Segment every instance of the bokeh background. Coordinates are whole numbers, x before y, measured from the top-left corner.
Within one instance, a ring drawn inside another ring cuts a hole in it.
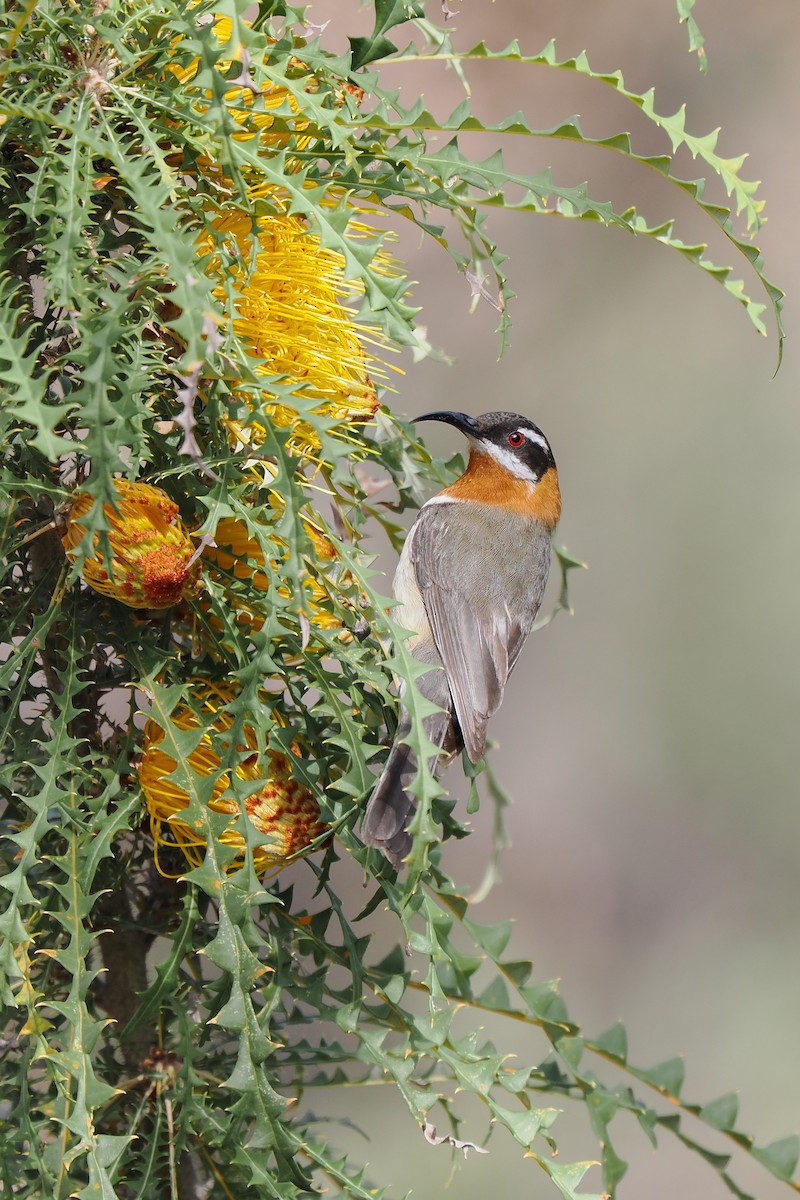
[[[624,1020],[633,1060],[647,1066],[680,1052],[687,1058],[687,1096],[703,1102],[732,1089],[740,1092],[742,1126],[763,1144],[800,1128],[800,814],[798,807],[800,596],[800,417],[797,351],[800,6],[793,0],[699,0],[696,14],[707,40],[710,73],[700,75],[671,0],[561,0],[557,5],[499,0],[464,5],[451,24],[462,47],[484,38],[495,48],[516,37],[532,52],[555,36],[561,58],[585,49],[595,70],[620,68],[632,89],[655,87],[659,112],[688,103],[688,128],[700,134],[722,124],[719,151],[730,156],[749,151],[743,177],[762,180],[769,221],[759,236],[770,276],[788,291],[786,354],[776,379],[776,338],[760,339],[734,299],[676,254],[653,243],[584,223],[496,213],[491,228],[507,254],[515,301],[511,350],[498,362],[495,312],[483,302],[471,315],[468,286],[439,248],[408,236],[401,241],[430,338],[455,360],[408,366],[393,403],[410,417],[437,408],[517,410],[534,418],[550,436],[559,464],[565,508],[557,539],[591,568],[572,576],[573,617],[561,616],[528,644],[493,731],[500,745],[493,762],[516,802],[507,817],[514,843],[502,862],[502,880],[476,914],[485,921],[517,916],[514,950],[535,961],[538,979],[559,976],[571,1014],[591,1034]],[[590,135],[630,129],[641,153],[664,147],[637,112],[609,89],[571,75],[512,64],[477,64],[469,69],[475,113],[493,121],[519,108],[541,129],[577,112]],[[708,240],[714,260],[732,263],[754,292],[760,285],[677,188],[607,152],[536,139],[506,143],[509,164],[531,173],[551,164],[559,183],[589,181],[592,197],[636,204],[650,220],[676,214],[684,241]],[[427,1147],[390,1087],[344,1092],[341,1111],[371,1134],[368,1148],[352,1133],[352,1147],[393,1194],[441,1195],[452,1167],[446,1150]],[[658,1153],[622,1118],[618,1146],[633,1162],[621,1195],[650,1200],[702,1200],[728,1194],[714,1172],[665,1135]],[[489,1155],[462,1163],[448,1188],[458,1198],[555,1194],[538,1168],[498,1137]],[[385,77],[444,117],[462,97],[458,80],[440,67],[395,66]],[[449,850],[448,865],[464,884],[477,884],[486,863],[489,813],[475,817],[476,836]],[[364,28],[365,14],[341,1],[313,5],[311,19],[331,18],[330,39]],[[738,1156],[739,1179],[762,1199],[788,1192]],[[563,1158],[593,1154],[591,1134],[562,1120]],[[456,432],[429,426],[429,444],[444,456],[457,448]],[[688,179],[703,173],[687,156],[678,165]],[[473,141],[482,158],[501,142]],[[583,1186],[602,1191],[596,1171]],[[463,792],[456,767],[447,784]]]

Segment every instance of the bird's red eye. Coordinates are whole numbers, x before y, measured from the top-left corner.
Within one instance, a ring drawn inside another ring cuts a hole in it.
[[[524,435],[519,430],[508,434],[507,440],[509,445],[516,448],[520,447],[525,441]]]

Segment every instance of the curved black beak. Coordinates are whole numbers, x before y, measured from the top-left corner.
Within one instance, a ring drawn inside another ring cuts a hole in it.
[[[451,411],[441,411],[427,414],[414,418],[415,421],[439,421],[453,425],[468,437],[476,437],[479,433],[479,426],[477,421],[466,413]]]

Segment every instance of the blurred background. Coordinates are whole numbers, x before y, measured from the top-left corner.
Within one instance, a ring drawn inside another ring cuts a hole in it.
[[[759,338],[741,307],[712,280],[665,247],[591,224],[495,213],[490,228],[506,254],[515,293],[511,350],[497,361],[496,313],[483,301],[471,316],[468,284],[438,247],[407,236],[400,243],[430,337],[455,363],[408,363],[393,405],[409,417],[437,408],[518,410],[540,423],[554,445],[565,509],[556,539],[591,568],[571,575],[574,616],[563,615],[529,641],[494,725],[496,770],[516,801],[507,816],[513,843],[502,861],[502,880],[475,914],[485,922],[517,915],[513,951],[535,961],[537,979],[559,977],[571,1015],[592,1035],[621,1018],[629,1031],[631,1060],[646,1066],[678,1053],[687,1057],[686,1095],[699,1103],[738,1089],[742,1128],[766,1143],[800,1128],[800,813],[798,807],[800,596],[800,413],[795,340],[800,246],[797,232],[800,9],[795,0],[699,0],[695,13],[706,38],[710,70],[701,76],[671,0],[564,0],[554,5],[500,0],[468,5],[449,22],[460,47],[485,39],[497,49],[516,36],[530,53],[555,36],[560,59],[585,49],[595,70],[621,69],[631,89],[656,88],[656,110],[672,114],[685,100],[694,134],[722,126],[718,150],[727,156],[750,152],[742,177],[761,180],[769,221],[758,237],[770,277],[788,291],[785,363],[775,379],[777,338]],[[665,146],[636,110],[609,89],[563,72],[511,64],[476,64],[468,69],[475,112],[489,122],[520,109],[540,129],[578,112],[589,135],[630,130],[640,154]],[[588,181],[593,199],[636,204],[650,222],[674,214],[684,241],[701,240],[757,294],[759,282],[676,187],[609,152],[533,139],[506,140],[507,163],[530,174],[550,165],[559,184]],[[367,1149],[354,1134],[352,1147],[393,1195],[438,1196],[449,1179],[449,1152],[427,1146],[389,1087],[348,1090],[342,1108],[373,1138]],[[713,1171],[665,1134],[655,1155],[639,1130],[619,1120],[618,1149],[633,1162],[621,1196],[697,1200],[728,1194]],[[449,1189],[458,1198],[555,1194],[543,1174],[510,1143],[496,1139],[489,1155],[462,1163]],[[444,118],[463,96],[456,76],[440,67],[396,66],[384,78]],[[491,813],[475,816],[476,836],[448,847],[447,868],[467,887],[478,884],[487,861]],[[365,14],[341,1],[313,5],[311,20],[333,17],[329,40],[364,29]],[[738,1156],[739,1181],[762,1198],[785,1196],[787,1190]],[[562,1158],[593,1156],[592,1135],[561,1118]],[[427,427],[428,445],[444,456],[461,447],[456,431]],[[678,164],[686,179],[706,173],[686,155]],[[487,138],[470,145],[483,158],[501,143]],[[467,794],[455,767],[447,786]],[[596,1170],[583,1186],[602,1191]]]

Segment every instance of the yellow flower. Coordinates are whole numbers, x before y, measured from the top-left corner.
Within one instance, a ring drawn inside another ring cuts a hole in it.
[[[82,565],[82,577],[88,585],[101,594],[115,599],[132,608],[165,609],[197,591],[200,569],[199,563],[190,564],[196,550],[180,518],[178,507],[162,489],[143,483],[133,483],[124,479],[115,479],[114,484],[118,497],[116,508],[110,503],[104,506],[112,555],[112,579],[99,547],[99,535],[95,535],[93,553],[85,558]],[[73,503],[67,518],[67,527],[62,539],[67,555],[74,561],[75,551],[85,532],[81,519],[87,515],[95,501],[89,493],[80,493]]]
[[[356,324],[351,306],[363,292],[362,284],[345,280],[345,256],[321,243],[302,216],[288,213],[290,194],[253,165],[243,171],[249,202],[266,201],[278,211],[253,217],[238,206],[208,212],[209,229],[197,240],[207,273],[220,282],[215,294],[229,310],[229,319],[254,363],[254,374],[279,380],[311,403],[313,413],[336,421],[340,438],[356,431],[376,414],[378,400],[371,374],[382,380],[385,366],[366,350],[369,344],[386,345],[377,331]],[[291,86],[269,81],[258,91],[240,81],[258,67],[232,45],[233,25],[229,18],[216,16],[213,28],[224,54],[215,67],[225,77],[235,59],[242,62],[242,76],[224,92],[226,106],[240,128],[233,139],[258,138],[265,157],[289,145],[299,152],[320,135],[305,132],[314,126],[303,110],[302,94],[314,95],[321,89],[318,79],[299,58],[290,60]],[[321,445],[319,435],[286,396],[245,383],[235,389],[244,411],[222,417],[233,448],[261,445],[267,424],[290,430],[289,452],[315,461]],[[238,193],[222,164],[201,156],[187,171],[199,170],[232,198]],[[198,70],[198,59],[184,67],[172,62],[168,69],[180,83],[191,90]],[[342,79],[329,102],[341,108],[349,93],[360,103],[362,90]],[[359,223],[355,208],[346,236],[374,238],[378,232]],[[392,257],[378,250],[374,267],[385,273],[395,273]],[[282,169],[293,176],[302,164],[297,157],[288,157]],[[330,189],[322,204],[335,205],[345,193]],[[204,111],[205,98],[197,106]]]
[[[227,89],[224,97],[226,106],[235,120],[244,127],[242,132],[233,134],[234,139],[243,140],[258,136],[265,147],[279,149],[287,144],[292,133],[301,133],[308,128],[309,122],[303,119],[293,120],[299,109],[297,100],[288,87],[270,82],[255,94],[250,87],[234,86]],[[200,60],[194,59],[186,68],[172,63],[167,69],[181,83],[190,85],[197,73]],[[319,91],[319,83],[304,64],[295,58],[291,58],[292,70],[304,76],[303,89],[310,93]],[[219,17],[214,21],[214,32],[221,45],[227,45],[231,38],[233,24],[231,18]],[[216,68],[224,77],[230,69],[233,59],[217,61]],[[285,130],[273,130],[277,110],[284,110],[280,117],[289,127]],[[311,135],[297,137],[296,147],[299,151],[311,143]],[[343,89],[360,97],[364,93],[353,85],[343,83]],[[209,159],[201,158],[200,165],[205,170],[208,166],[216,173]],[[339,103],[343,102],[344,94],[336,95]],[[199,104],[198,111],[205,112],[205,106]]]
[[[246,522],[239,518],[224,518],[217,525],[214,537],[216,545],[205,548],[203,554],[207,572],[211,577],[229,581],[235,580],[248,581],[255,592],[266,592],[270,585],[267,570],[276,570],[283,543],[275,537],[275,557],[268,566],[264,553],[257,539],[250,534]],[[258,598],[246,589],[227,588],[226,600],[235,614],[237,622],[252,632],[257,632],[263,625],[265,618],[264,608],[258,604]],[[329,603],[328,591],[317,579],[309,575],[304,580],[311,623],[321,628],[341,628],[341,619],[323,605]],[[330,562],[336,558],[336,552],[331,542],[308,518],[304,524],[313,544],[317,560]],[[210,618],[213,627],[218,629],[218,622]],[[281,586],[279,593],[286,596],[286,590]]]
[[[283,378],[301,385],[303,398],[312,401],[314,412],[353,427],[370,421],[379,406],[363,343],[376,335],[353,322],[353,312],[344,302],[359,290],[345,282],[342,255],[321,245],[320,239],[308,230],[303,217],[281,213],[258,216],[255,229],[250,215],[236,208],[214,215],[210,224],[233,245],[235,264],[227,270],[214,248],[211,234],[204,235],[200,246],[209,256],[205,269],[222,280],[216,293],[224,304],[228,292],[222,281],[228,271],[235,286],[233,327],[257,363],[255,370],[258,375]],[[266,414],[278,427],[292,429],[293,451],[313,454],[320,446],[318,435],[292,407],[275,399],[265,388]],[[231,438],[244,444],[264,440],[256,414],[252,420],[227,421]],[[240,393],[253,408],[262,398],[244,390]],[[372,369],[382,370],[373,358]]]
[[[244,800],[244,809],[257,830],[269,836],[269,842],[253,850],[255,870],[274,873],[287,866],[287,859],[310,846],[328,828],[320,819],[320,809],[310,790],[293,777],[290,757],[269,750],[266,763],[258,757],[255,730],[245,725],[243,749],[254,751],[234,768],[237,776],[244,781],[262,780],[258,790]],[[179,816],[188,805],[188,794],[169,777],[177,761],[160,747],[166,730],[152,717],[145,726],[143,755],[139,768],[139,778],[146,800],[155,847],[156,865],[163,872],[157,855],[162,847],[179,847],[192,867],[202,862],[206,845],[205,833]],[[230,814],[232,820],[219,839],[239,851],[228,869],[233,871],[243,864],[246,841],[242,833],[233,827],[242,805],[230,792],[230,776],[225,772],[217,779],[209,806],[214,812]],[[200,680],[193,681],[194,696],[213,729],[224,734],[233,724],[224,707],[234,696],[233,690]],[[185,761],[194,775],[201,779],[218,772],[221,762],[208,731]],[[199,729],[204,722],[190,707],[182,704],[168,719],[177,730]]]

